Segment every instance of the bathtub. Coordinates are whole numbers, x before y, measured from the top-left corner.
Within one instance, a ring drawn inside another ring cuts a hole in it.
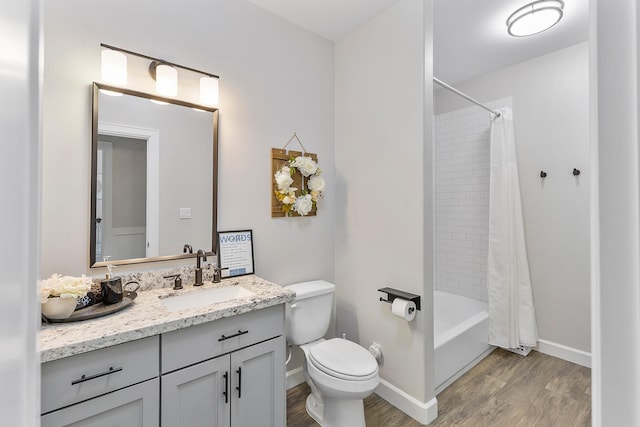
[[[436,395],[489,354],[495,347],[488,345],[489,325],[487,302],[476,300],[436,290],[434,294],[434,354]]]

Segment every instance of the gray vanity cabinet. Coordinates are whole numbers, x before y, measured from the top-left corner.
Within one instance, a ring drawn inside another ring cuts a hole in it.
[[[229,425],[230,416],[228,405],[223,395],[229,388],[229,356],[222,356],[217,358],[189,367],[162,376],[161,417],[163,426],[203,426],[216,427]]]
[[[116,426],[137,427],[159,427],[159,410],[158,395],[159,379],[155,378],[133,386],[79,403],[42,416],[41,421],[41,427],[61,427],[65,426],[84,427],[112,427]]]
[[[286,423],[285,358],[284,359],[285,338],[282,336],[244,349],[231,354],[231,371],[233,380],[231,389],[233,398],[231,404],[231,427],[249,427],[253,426],[270,427],[284,427]],[[238,385],[241,380],[240,390],[237,390]]]
[[[278,392],[284,389],[284,337],[278,337],[162,376],[161,418],[163,427],[199,427],[203,426],[218,427],[281,427],[285,425],[286,404],[283,393]]]
[[[234,427],[284,427],[286,423],[284,309],[283,304],[168,333],[162,335],[161,370],[161,419],[163,427],[199,427],[203,426]]]
[[[49,362],[43,364],[41,370],[42,376],[41,423],[42,427],[59,427],[71,425],[79,427],[111,427],[115,426],[140,427],[157,427],[159,423],[159,336],[154,336],[117,345]]]
[[[41,422],[42,427],[197,427],[210,426],[233,427],[284,427],[286,423],[284,304],[274,306],[179,329],[169,332],[43,363],[41,370],[42,375]]]

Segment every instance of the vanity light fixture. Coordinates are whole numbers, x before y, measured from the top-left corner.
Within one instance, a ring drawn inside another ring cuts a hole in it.
[[[217,78],[206,76],[208,77],[200,77],[200,99],[202,103],[206,105],[213,106],[218,105],[219,101],[218,82],[219,81]]]
[[[184,70],[205,76],[200,78],[200,103],[207,106],[214,106],[218,105],[219,99],[218,90],[219,76],[213,74],[152,57],[116,47],[102,43],[99,45],[105,49],[102,52],[102,79],[107,83],[121,86],[126,84],[127,71],[126,68],[126,55],[131,55],[150,60],[149,73],[156,82],[156,90],[159,95],[166,97],[176,97],[178,90],[178,69]],[[117,58],[121,62],[124,58],[124,67],[120,66],[119,71],[120,80],[109,79],[105,73],[105,69],[113,68],[114,60],[110,58]],[[159,104],[163,101],[157,101]]]
[[[511,36],[518,37],[524,37],[540,33],[550,28],[559,22],[563,16],[564,1],[560,0],[539,0],[528,4],[520,8],[510,15],[506,22],[508,32]]]
[[[101,68],[102,80],[106,83],[117,85],[126,85],[127,81],[127,57],[122,53],[117,51],[105,49],[101,53]]]
[[[106,49],[101,52],[101,75],[104,82],[115,85],[126,85],[127,81],[127,58],[122,52]],[[116,96],[122,95],[121,93],[103,90],[103,92],[109,95]]]
[[[156,83],[156,90],[160,95],[168,97],[176,97],[178,90],[178,74],[177,69],[169,65],[153,61],[150,66],[150,72]]]

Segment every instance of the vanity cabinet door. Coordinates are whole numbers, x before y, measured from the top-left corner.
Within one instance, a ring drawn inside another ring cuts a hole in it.
[[[225,355],[161,376],[162,395],[161,400],[161,418],[163,427],[229,427],[229,409],[231,396],[230,391],[231,384],[229,375],[230,355]]]
[[[284,427],[286,415],[285,373],[284,354],[285,341],[283,337],[279,337],[161,376],[161,418],[163,427]]]
[[[41,427],[58,427],[74,425],[72,427],[112,427],[116,426],[139,427],[159,427],[159,382],[157,378],[79,403],[41,416]]]
[[[231,426],[236,427],[284,427],[286,423],[285,367],[284,358],[285,341],[284,337],[278,337],[235,352],[231,354],[231,368],[232,378],[231,387],[233,398],[231,402]]]

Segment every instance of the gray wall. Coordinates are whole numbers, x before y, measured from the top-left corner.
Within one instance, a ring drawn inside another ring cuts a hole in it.
[[[166,0],[134,2],[119,0],[89,4],[79,0],[44,2],[45,53],[43,123],[42,276],[54,273],[99,275],[102,271],[88,268],[91,81],[100,81],[100,46],[102,42],[220,75],[219,230],[254,229],[255,273],[269,280],[282,284],[316,278],[333,281],[333,233],[335,217],[334,191],[327,191],[315,218],[272,219],[270,215],[271,185],[271,147],[281,148],[295,130],[309,151],[317,153],[329,189],[334,188],[334,105],[333,44],[244,1],[224,0],[175,2]],[[143,76],[129,76],[133,89],[153,92],[153,80]],[[157,269],[166,263],[120,267],[118,274],[130,270]],[[180,173],[189,174],[189,165],[180,164]]]
[[[337,334],[344,333],[367,348],[373,341],[383,345],[385,359],[380,371],[382,381],[399,389],[421,402],[428,402],[434,397],[433,378],[433,340],[431,322],[432,277],[431,228],[432,220],[431,201],[431,87],[425,88],[425,75],[431,82],[430,29],[431,1],[402,0],[336,44],[336,141],[337,205],[336,232]],[[380,302],[377,289],[388,286],[422,295],[423,307],[411,324],[391,315],[391,305]]]

